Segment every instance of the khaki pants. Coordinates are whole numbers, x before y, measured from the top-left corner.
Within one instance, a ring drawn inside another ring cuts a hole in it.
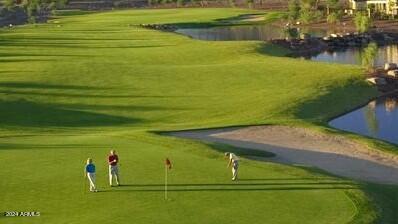
[[[118,167],[116,164],[115,166],[109,165],[109,183],[111,186],[113,182],[113,178],[115,178],[117,186],[118,184],[119,186],[119,178]]]
[[[238,171],[239,165],[238,161],[233,161],[232,169],[232,173],[233,177],[232,180],[236,180],[238,176]]]

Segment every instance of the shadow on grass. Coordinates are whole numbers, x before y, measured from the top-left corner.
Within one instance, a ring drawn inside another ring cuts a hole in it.
[[[366,184],[364,187],[365,191],[370,195],[377,204],[379,208],[380,214],[377,223],[397,223],[398,219],[398,185],[388,185],[370,184]]]
[[[9,59],[11,58],[3,59],[5,58],[0,58],[0,63],[7,63],[24,62],[46,62],[55,61],[57,60],[46,58],[48,59],[27,58],[29,59],[19,58],[15,58]]]
[[[22,144],[4,143],[0,143],[0,150],[5,150],[5,149],[9,150],[22,149],[24,150],[29,149],[56,149],[75,148],[80,148],[78,149],[85,148],[102,148],[105,146],[101,145],[97,145],[77,144]]]
[[[195,184],[168,184],[168,186],[173,187],[195,187],[216,186],[268,186],[281,185],[285,186],[290,185],[317,185],[321,186],[326,185],[332,185],[334,186],[339,185],[343,185],[358,186],[354,183],[349,181],[335,181],[313,182],[278,182],[280,181],[275,182],[271,182],[251,183],[241,183],[241,179],[236,182],[228,183],[217,183]],[[120,186],[122,187],[160,187],[164,186],[164,182],[163,184],[126,184]],[[272,181],[276,181],[276,178],[275,180]]]
[[[103,94],[83,93],[84,90],[88,91],[93,90],[109,90],[113,87],[102,87],[86,86],[70,85],[54,84],[50,84],[31,82],[0,82],[0,93],[17,96],[37,96],[60,97],[69,97],[92,98],[174,98],[197,97],[207,97],[204,95],[189,96],[183,95],[142,95],[120,94]],[[130,105],[125,105],[121,106],[114,105],[115,108],[138,108]],[[93,106],[88,105],[76,104],[76,106],[83,108],[93,108]],[[79,93],[63,92],[61,91],[68,91],[70,90],[79,90]],[[161,108],[151,107],[154,109],[163,109]],[[127,90],[131,91],[132,87]],[[100,105],[95,105],[98,107]]]
[[[47,104],[31,102],[23,100],[15,101],[6,101],[0,100],[0,124],[3,126],[39,127],[83,127],[106,126],[129,124],[135,124],[145,122],[141,119],[136,119],[119,116],[114,116],[91,112],[80,111],[76,109],[68,109]]]
[[[350,111],[368,102],[369,100],[377,95],[376,89],[372,88],[368,84],[361,80],[355,80],[353,79],[342,85],[332,86],[328,88],[327,93],[317,98],[312,99],[308,99],[304,101],[294,109],[294,116],[300,119],[308,121],[314,123],[318,124],[325,125],[328,120],[339,115]]]
[[[314,190],[325,190],[348,189],[357,189],[360,187],[349,182],[329,182],[325,183],[319,182],[308,182],[286,183],[282,182],[272,183],[259,183],[243,184],[238,181],[230,184],[226,184],[222,183],[218,184],[217,183],[197,184],[168,184],[168,191],[175,192],[184,192],[207,191],[291,191]],[[164,184],[138,184],[136,185],[123,185],[119,187],[114,190],[103,190],[100,192],[106,192],[110,193],[117,192],[164,192]]]
[[[63,36],[45,37],[34,36],[30,37],[24,37],[18,40],[25,39],[30,40],[45,41],[43,42],[53,41],[90,41],[88,42],[97,41],[105,41],[109,42],[116,41],[127,41],[129,42],[137,40],[142,41],[142,40],[146,40],[148,39],[140,38],[119,38],[111,37],[107,38],[93,37],[83,37],[85,38],[77,37],[67,37]],[[72,42],[67,42],[70,43]]]
[[[147,48],[158,48],[160,47],[175,46],[170,44],[152,45],[144,45],[122,44],[119,43],[115,44],[111,44],[107,46],[100,42],[98,43],[93,44],[81,42],[82,43],[76,42],[59,42],[41,41],[43,42],[37,41],[8,41],[2,40],[4,41],[0,41],[1,45],[3,46],[7,46],[30,47],[37,47],[60,48],[66,48],[89,49],[101,49],[118,48],[127,49],[132,48],[130,49]],[[3,61],[6,59],[2,59]]]
[[[213,150],[223,153],[227,152],[231,152],[239,156],[244,157],[263,157],[268,158],[273,157],[276,155],[274,153],[268,152],[264,150],[251,149],[232,146],[226,144],[216,143],[203,143]]]
[[[83,94],[77,93],[54,92],[26,91],[28,90],[10,90],[6,89],[4,90],[0,89],[0,93],[5,94],[17,96],[36,96],[59,97],[65,97],[88,98],[163,98],[167,99],[168,98],[173,98],[202,97],[204,96],[194,96],[180,95],[182,96],[174,95],[138,95],[116,94],[99,94],[81,93]],[[122,107],[132,107],[127,105],[126,105]],[[88,107],[91,105],[86,105],[83,107]]]
[[[256,49],[257,52],[261,54],[278,57],[288,57],[290,53],[290,51],[289,50],[277,45],[270,43],[261,43],[263,44],[259,44],[259,45]]]
[[[73,93],[51,92],[40,92],[36,91],[18,90],[0,90],[0,93],[12,95],[25,96],[38,96],[59,97],[70,97],[91,98],[158,98],[185,97],[183,96],[174,96],[154,95],[133,95],[111,94],[97,94],[81,93],[83,94],[77,93]]]
[[[250,16],[260,16],[264,15],[264,16],[268,13],[264,13],[263,12],[259,13],[253,13],[247,14],[249,13],[242,14],[235,16],[224,18],[218,18],[208,22],[187,22],[175,23],[169,24],[180,28],[207,28],[221,26],[233,26],[252,25],[258,25],[273,21],[274,20],[262,21],[264,20],[258,21],[245,21],[245,19],[249,19]]]
[[[313,178],[266,178],[258,179],[252,178],[254,179],[249,178],[239,179],[240,182],[245,181],[294,181],[305,180],[322,181],[340,181],[342,180],[338,178],[326,177],[318,177],[320,178],[315,177]]]
[[[0,88],[10,88],[25,89],[23,88],[32,89],[47,89],[68,90],[93,90],[106,89],[110,89],[108,88],[97,87],[89,86],[85,86],[69,85],[53,84],[49,84],[30,82],[0,82]]]
[[[141,124],[147,121],[141,119],[98,113],[102,110],[113,111],[124,111],[129,113],[139,111],[184,110],[190,110],[185,108],[178,108],[154,106],[145,106],[126,104],[111,104],[103,105],[99,104],[67,103],[43,103],[21,99],[19,100],[0,100],[0,126],[49,127],[82,127],[105,126],[111,126],[129,124]],[[13,99],[23,97],[41,96],[50,97],[69,97],[114,99],[119,98],[156,98],[185,97],[183,96],[164,96],[136,95],[100,94],[90,93],[91,91],[100,90],[107,90],[110,88],[56,84],[49,84],[30,82],[0,82],[0,93],[8,94],[7,98]],[[63,91],[76,91],[79,93],[67,92]]]
[[[13,57],[11,58],[18,57],[94,57],[97,55],[91,54],[73,54],[51,53],[52,54],[44,53],[34,53],[36,54],[30,53],[11,53],[7,52],[9,53],[0,53],[0,59],[5,57]]]

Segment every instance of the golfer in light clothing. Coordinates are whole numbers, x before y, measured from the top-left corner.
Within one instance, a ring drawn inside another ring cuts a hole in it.
[[[120,186],[118,168],[118,164],[119,160],[118,155],[117,155],[115,150],[111,150],[108,158],[109,170],[109,183],[112,188],[113,184],[113,179],[115,178],[117,186]]]
[[[225,159],[226,157],[229,161],[228,162],[228,168],[232,166],[232,179],[233,181],[237,180],[238,174],[239,163],[239,159],[235,154],[230,152],[227,152],[223,155],[225,155]]]
[[[87,178],[89,182],[90,188],[90,192],[97,192],[97,190],[95,184],[95,166],[91,158],[88,158],[87,161],[86,168],[85,166],[85,171]]]

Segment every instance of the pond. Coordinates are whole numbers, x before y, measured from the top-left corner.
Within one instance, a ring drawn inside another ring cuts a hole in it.
[[[397,95],[393,96],[388,96],[380,98],[370,102],[363,107],[346,114],[335,119],[329,122],[329,125],[333,127],[338,129],[363,135],[383,140],[392,143],[398,144],[398,96]]]
[[[176,32],[190,37],[196,39],[212,41],[229,41],[252,40],[257,40],[268,41],[274,39],[283,39],[289,36],[285,29],[279,26],[273,25],[246,25],[244,26],[223,26],[207,28],[191,28],[177,29]],[[301,33],[308,33],[315,37],[322,37],[334,32],[332,31],[327,31],[323,29],[294,29],[293,31],[297,37]]]
[[[362,52],[360,48],[350,48],[343,51],[338,51],[330,52],[326,51],[314,56],[305,58],[316,61],[336,63],[349,64],[356,64],[360,65],[362,62]],[[388,45],[386,46],[380,46],[378,49],[377,55],[375,59],[375,65],[379,67],[383,65],[388,62],[392,62],[397,63],[398,61],[398,45]]]
[[[268,41],[272,39],[284,39],[289,35],[284,28],[274,25],[247,25],[245,26],[225,26],[206,28],[196,28],[178,29],[176,32],[190,37],[196,39],[212,41],[229,41],[252,40]],[[351,48],[346,50],[330,52],[323,52],[317,55],[310,57],[300,57],[304,59],[325,62],[349,64],[362,64],[361,54],[362,56],[361,49],[357,48]],[[375,65],[380,66],[387,62],[398,62],[398,45],[381,46],[378,50],[378,54],[375,60]],[[317,28],[303,28],[294,30],[295,36],[299,36],[302,33],[308,33],[315,37],[322,37],[330,34],[339,32],[344,33],[346,32],[343,30],[328,30]]]

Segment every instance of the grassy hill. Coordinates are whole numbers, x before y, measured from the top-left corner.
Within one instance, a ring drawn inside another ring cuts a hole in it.
[[[139,28],[140,23],[187,23],[210,22],[220,18],[228,18],[253,11],[237,9],[172,9],[168,10],[130,10],[59,17],[46,24],[28,25],[12,29],[2,29],[0,35],[0,177],[0,211],[40,211],[41,217],[0,217],[0,223],[236,223],[372,223],[381,214],[385,220],[394,220],[394,215],[386,217],[375,206],[365,191],[373,194],[378,206],[386,206],[383,212],[394,214],[392,198],[380,193],[380,187],[371,188],[366,185],[326,175],[311,169],[255,161],[244,159],[241,166],[241,182],[230,182],[230,173],[220,151],[229,150],[226,146],[208,144],[156,135],[155,131],[266,123],[291,124],[310,124],[319,123],[372,97],[376,92],[362,81],[360,68],[354,66],[332,65],[272,56],[283,53],[281,49],[261,42],[209,42],[193,40],[180,35]],[[110,148],[117,149],[121,158],[121,178],[123,186],[114,189],[107,186],[106,156]],[[90,156],[97,166],[98,193],[88,193],[83,175],[84,161]],[[167,155],[175,165],[170,174],[170,201],[163,200],[164,159]],[[396,195],[393,187],[387,195]]]

